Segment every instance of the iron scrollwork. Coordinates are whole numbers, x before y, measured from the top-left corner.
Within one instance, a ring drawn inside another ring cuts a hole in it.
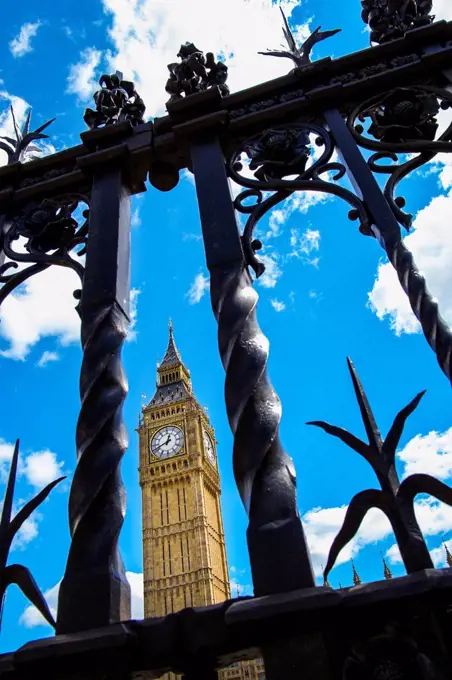
[[[246,189],[235,198],[234,205],[239,212],[249,215],[243,234],[243,245],[247,263],[259,278],[265,270],[263,263],[257,258],[255,252],[263,245],[257,240],[253,240],[253,232],[259,220],[269,211],[296,191],[313,191],[331,194],[344,199],[352,208],[349,214],[350,219],[359,219],[360,230],[365,234],[370,233],[370,221],[364,205],[358,197],[337,183],[345,174],[346,168],[341,163],[331,161],[335,147],[330,134],[321,126],[313,122],[304,122],[269,129],[245,141],[234,153],[229,163],[229,174],[232,180]],[[244,175],[242,157],[244,153],[250,160],[248,168],[254,172],[254,179]],[[315,136],[315,144],[323,150],[318,158],[314,158],[311,136]],[[332,172],[332,181],[323,180],[321,176]],[[245,202],[250,199],[255,199],[253,206]],[[270,196],[264,197],[265,192],[272,192]]]
[[[89,199],[86,195],[74,194],[44,200],[38,202],[31,202],[18,211],[6,216],[3,229],[3,241],[0,245],[6,260],[0,267],[0,305],[11,292],[33,275],[43,271],[52,265],[67,267],[75,271],[82,281],[84,272],[83,264],[70,255],[72,251],[79,258],[85,254],[88,234],[89,209],[79,210],[80,202],[89,205]],[[20,240],[24,241],[24,251],[15,248],[13,243]],[[79,298],[79,291],[75,291],[74,296]],[[23,268],[19,266],[25,264],[30,264]],[[75,214],[78,209],[82,215]],[[10,273],[12,269],[17,271]]]
[[[383,632],[355,645],[350,655],[345,662],[343,672],[343,680],[367,680],[371,678],[379,678],[387,680],[442,680],[442,674],[430,658],[420,650],[418,645],[414,638],[407,634],[396,625],[388,625]]]
[[[437,153],[452,153],[452,123],[438,136],[438,113],[452,108],[452,94],[445,89],[426,85],[420,85],[407,88],[397,88],[389,92],[375,96],[358,105],[351,113],[348,119],[348,127],[358,145],[374,152],[368,160],[369,167],[373,173],[388,175],[384,195],[398,223],[409,232],[414,217],[403,210],[406,204],[404,196],[395,196],[400,182],[413,172],[433,160]],[[376,237],[395,269],[400,282],[409,299],[412,310],[422,326],[425,337],[437,355],[439,366],[452,382],[452,332],[439,313],[438,305],[429,292],[424,278],[416,267],[413,256],[404,244],[399,229],[388,232],[380,224],[374,224],[369,234]],[[364,123],[370,121],[366,134]],[[399,157],[410,154],[408,160]]]

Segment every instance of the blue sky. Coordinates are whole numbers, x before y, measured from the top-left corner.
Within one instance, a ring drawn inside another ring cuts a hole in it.
[[[297,468],[299,504],[318,576],[352,495],[376,484],[372,471],[358,455],[304,422],[322,418],[364,436],[345,361],[350,354],[366,389],[382,432],[386,432],[398,410],[423,388],[429,391],[405,429],[398,460],[401,475],[416,471],[430,472],[449,483],[452,472],[451,390],[418,328],[392,270],[375,241],[360,235],[341,201],[304,195],[286,202],[261,227],[267,272],[258,284],[260,324],[271,343],[269,371],[283,405],[281,437]],[[12,103],[20,120],[31,105],[35,126],[56,115],[44,153],[74,145],[85,128],[82,117],[102,72],[118,69],[135,82],[151,116],[164,114],[166,64],[173,60],[182,41],[192,40],[202,49],[224,55],[230,67],[229,85],[232,92],[288,72],[290,62],[258,56],[257,51],[279,46],[282,41],[279,12],[271,0],[229,0],[226,12],[220,0],[112,0],[41,2],[22,1],[10,9],[9,20],[0,26],[0,129],[12,131],[7,107]],[[217,434],[223,491],[223,509],[231,578],[246,593],[251,582],[245,541],[246,517],[233,481],[231,461],[232,440],[223,405],[224,376],[216,346],[216,324],[211,311],[193,179],[186,173],[175,190],[165,195],[151,188],[133,203],[132,249],[133,327],[123,354],[130,390],[124,410],[130,441],[122,469],[128,493],[128,512],[120,542],[134,593],[134,612],[139,615],[141,603],[141,502],[138,481],[138,440],[135,432],[143,394],[152,397],[157,362],[166,348],[168,317],[173,317],[176,341],[191,373],[197,398],[207,407]],[[34,279],[6,302],[0,317],[0,373],[3,386],[0,425],[0,481],[3,487],[14,440],[20,436],[22,458],[16,498],[18,506],[63,471],[68,477],[23,530],[10,559],[28,565],[53,607],[69,544],[67,520],[68,491],[75,464],[74,432],[79,409],[78,382],[80,362],[79,326],[71,291],[77,286],[72,273],[55,268]],[[452,323],[450,213],[452,209],[452,163],[443,157],[406,183],[403,192],[416,219],[414,232],[406,238],[447,320]],[[359,0],[304,2],[286,0],[282,3],[298,36],[306,35],[307,27],[342,28],[342,33],[319,46],[314,56],[339,56],[367,46],[368,36],[361,21]],[[381,553],[386,554],[395,575],[404,574],[387,521],[378,511],[370,515],[357,539],[342,553],[330,579],[332,586],[351,584],[351,555],[363,580],[382,579]],[[0,646],[5,651],[52,632],[13,588],[6,601]],[[452,510],[423,497],[417,501],[417,513],[436,564],[443,565],[442,540],[452,538]],[[436,0],[436,16],[452,19],[448,0]]]

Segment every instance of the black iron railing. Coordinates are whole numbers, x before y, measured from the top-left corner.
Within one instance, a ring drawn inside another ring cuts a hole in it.
[[[429,476],[416,475],[400,483],[394,469],[394,454],[405,421],[422,395],[400,412],[385,440],[380,436],[365,395],[351,364],[352,377],[369,440],[368,445],[342,429],[317,421],[313,423],[341,439],[371,462],[382,489],[365,491],[354,498],[326,565],[326,577],[341,547],[354,535],[367,509],[376,504],[390,517],[409,576],[334,592],[329,586],[315,587],[307,544],[297,507],[295,468],[279,439],[280,403],[267,374],[268,343],[257,322],[258,297],[252,281],[265,271],[253,232],[263,216],[295,192],[316,191],[340,197],[360,232],[384,249],[446,377],[452,380],[452,337],[401,235],[412,223],[399,189],[401,181],[439,154],[452,152],[452,114],[447,129],[439,130],[438,114],[452,105],[452,23],[432,23],[431,0],[384,1],[362,0],[363,18],[369,25],[373,48],[335,60],[309,61],[313,44],[337,33],[315,31],[305,44],[298,48],[286,21],[284,27],[289,50],[273,55],[291,58],[296,67],[286,76],[229,95],[226,65],[187,42],[169,68],[167,116],[144,123],[144,105],[133,85],[118,74],[102,77],[94,108],[84,115],[90,130],[81,135],[82,145],[25,164],[27,142],[42,133],[17,132],[17,141],[6,140],[10,162],[0,172],[0,302],[22,282],[50,266],[72,267],[81,277],[81,290],[75,292],[82,324],[81,410],[77,428],[77,466],[71,489],[69,513],[72,542],[60,594],[57,625],[57,638],[34,642],[0,660],[0,672],[6,677],[117,677],[145,671],[152,678],[170,669],[191,678],[216,678],[216,670],[236,660],[262,653],[268,679],[445,678],[452,674],[452,661],[448,643],[452,580],[450,571],[435,571],[413,512],[414,495],[426,492],[452,504],[452,491]],[[128,389],[119,358],[128,323],[130,195],[145,191],[146,179],[159,190],[171,191],[185,167],[194,173],[221,358],[226,372],[225,393],[227,414],[234,436],[233,469],[249,522],[247,535],[255,595],[203,609],[188,609],[161,619],[122,623],[130,618],[130,595],[117,545],[124,514],[124,495],[119,466],[128,442],[120,410]],[[234,200],[230,194],[229,179],[243,188]],[[247,217],[244,232],[240,234],[237,212]],[[14,249],[17,238],[25,239],[26,253]],[[388,178],[382,190],[376,176]],[[87,252],[84,267],[78,256]]]

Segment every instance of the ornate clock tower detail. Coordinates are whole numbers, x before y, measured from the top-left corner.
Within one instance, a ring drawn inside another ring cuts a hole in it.
[[[140,484],[142,489],[144,573],[144,611],[146,617],[162,616],[186,607],[208,605],[226,600],[230,597],[230,590],[220,500],[220,480],[217,467],[215,435],[205,412],[193,395],[190,373],[183,363],[175,343],[172,326],[170,322],[168,347],[158,370],[156,391],[152,399],[143,409],[138,429],[140,441]]]

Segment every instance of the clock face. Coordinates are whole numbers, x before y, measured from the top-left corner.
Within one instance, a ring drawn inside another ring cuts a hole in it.
[[[208,434],[204,430],[203,435],[204,449],[207,456],[209,460],[212,464],[215,464],[215,456],[212,442]]]
[[[169,425],[162,428],[154,435],[151,441],[151,450],[154,455],[160,458],[167,458],[176,455],[181,449],[183,445],[183,431],[178,427]]]

